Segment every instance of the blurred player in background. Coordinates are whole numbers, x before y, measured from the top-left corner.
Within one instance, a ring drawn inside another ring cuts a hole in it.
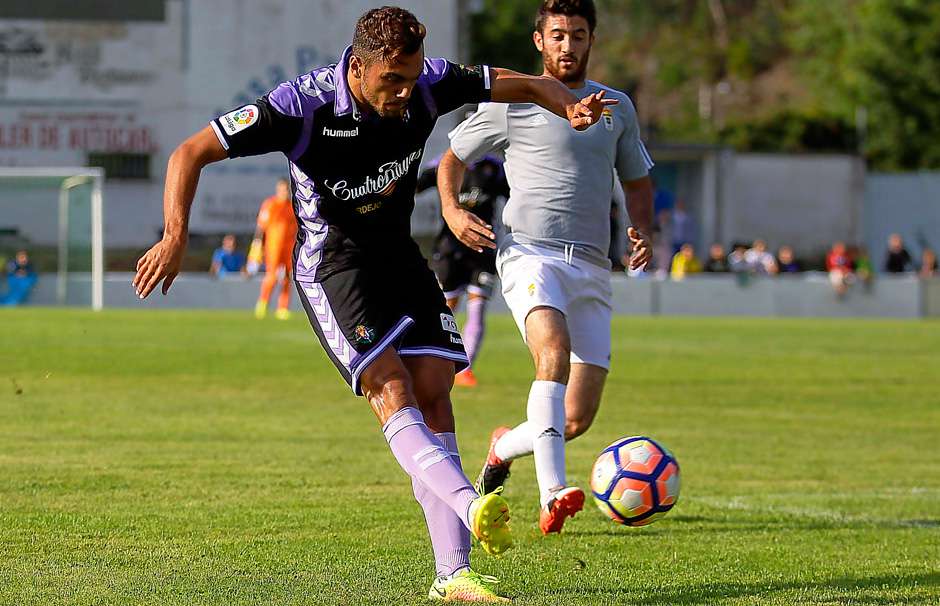
[[[534,453],[541,508],[539,528],[546,534],[560,531],[566,519],[582,509],[585,496],[582,489],[568,484],[565,471],[565,443],[588,430],[598,409],[609,365],[611,346],[611,302],[609,246],[610,203],[617,178],[622,181],[633,226],[627,232],[633,250],[628,265],[635,270],[646,265],[651,258],[652,186],[647,172],[653,165],[640,139],[635,109],[628,96],[585,78],[596,22],[595,6],[591,0],[544,0],[538,12],[534,41],[543,58],[544,75],[564,83],[577,97],[603,91],[621,103],[603,111],[602,124],[585,132],[561,131],[557,117],[532,104],[486,104],[451,133],[451,145],[437,169],[444,219],[461,241],[473,248],[495,247],[490,229],[478,218],[459,207],[457,194],[466,166],[488,153],[502,150],[511,191],[502,219],[507,231],[496,260],[504,295],[535,362],[536,374],[527,401],[526,421],[512,429],[500,426],[492,434],[490,450],[476,487],[484,494],[502,487],[514,458]]]
[[[298,230],[291,199],[289,180],[282,178],[277,181],[275,195],[264,200],[259,211],[252,248],[256,248],[259,241],[263,244],[265,275],[261,285],[260,295],[255,308],[255,316],[260,319],[266,317],[269,300],[276,284],[280,278],[280,290],[275,317],[284,321],[290,317],[289,307],[291,284],[291,272],[293,250],[296,243]]]
[[[472,365],[481,346],[485,329],[485,309],[495,283],[495,250],[486,248],[479,252],[470,249],[455,236],[445,222],[435,240],[431,263],[431,267],[438,279],[450,310],[456,310],[462,294],[467,293],[467,320],[462,332],[465,350]],[[462,208],[472,213],[492,229],[496,203],[500,197],[507,198],[509,193],[501,159],[487,155],[468,167],[458,200]],[[419,174],[417,192],[436,187],[437,175],[437,161]],[[456,375],[455,385],[473,387],[477,386],[477,380],[470,366]]]
[[[190,211],[201,168],[223,159],[280,152],[288,157],[300,236],[294,255],[294,279],[308,318],[326,353],[356,395],[365,396],[379,421],[391,452],[411,479],[415,496],[424,511],[438,572],[428,595],[435,600],[506,601],[492,590],[489,579],[470,570],[470,533],[474,534],[486,552],[498,555],[512,546],[508,504],[497,494],[480,496],[461,470],[450,393],[455,373],[469,364],[456,324],[435,278],[409,231],[420,158],[438,117],[471,102],[535,102],[565,119],[556,123],[557,130],[586,129],[600,120],[604,107],[615,103],[598,92],[581,100],[559,82],[481,65],[470,67],[424,56],[425,27],[409,12],[392,6],[368,11],[358,20],[352,42],[336,65],[320,68],[281,85],[255,102],[222,115],[181,144],[171,156],[167,172],[164,237],[139,260],[133,286],[144,299],[160,284],[165,295],[178,273],[186,246]],[[373,506],[387,515],[381,498]]]

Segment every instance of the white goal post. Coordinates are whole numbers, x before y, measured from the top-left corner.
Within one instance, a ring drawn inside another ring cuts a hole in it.
[[[82,186],[88,186],[90,190],[89,220],[90,232],[90,279],[91,285],[90,300],[91,306],[95,311],[103,309],[104,260],[103,225],[103,194],[104,170],[95,167],[0,167],[0,183],[7,182],[41,190],[57,190],[57,254],[56,303],[67,304],[67,291],[69,287],[70,259],[70,223],[73,219],[71,211],[73,191]],[[23,213],[31,210],[18,209]],[[41,208],[31,212],[40,213]]]

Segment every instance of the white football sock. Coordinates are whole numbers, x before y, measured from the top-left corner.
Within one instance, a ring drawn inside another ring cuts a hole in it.
[[[528,422],[532,436],[537,478],[542,506],[546,505],[556,491],[566,485],[565,462],[565,442],[564,437],[566,416],[565,411],[565,399],[566,385],[561,383],[535,380],[532,384],[528,400],[527,411]]]
[[[528,421],[524,421],[498,439],[494,447],[495,454],[503,461],[509,461],[519,457],[532,454],[533,450],[533,435]]]

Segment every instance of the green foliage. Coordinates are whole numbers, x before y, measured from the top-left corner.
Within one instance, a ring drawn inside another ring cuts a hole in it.
[[[525,73],[541,73],[541,59],[532,41],[537,3],[530,0],[485,0],[482,12],[471,16],[471,55],[473,62],[508,68]]]
[[[762,119],[735,122],[722,129],[718,135],[720,141],[739,150],[800,153],[811,152],[833,152],[854,153],[857,148],[856,136],[854,127],[835,116],[819,116],[803,112],[786,110]]]
[[[248,312],[14,310],[2,312],[4,346],[0,353],[0,605],[21,606],[424,605],[434,570],[423,517],[412,496],[411,483],[393,459],[367,403],[354,397],[324,355],[305,319],[257,322]],[[566,446],[569,478],[585,487],[595,455],[616,437],[649,434],[671,448],[682,466],[682,493],[675,511],[647,529],[627,529],[608,522],[590,501],[560,536],[543,538],[537,530],[538,497],[531,458],[518,460],[506,488],[518,547],[499,560],[473,552],[474,567],[499,577],[517,606],[641,605],[704,606],[863,604],[936,604],[940,583],[936,562],[940,512],[939,375],[940,323],[903,321],[620,318],[614,319],[613,364],[598,417],[591,431]],[[483,459],[492,427],[523,419],[532,363],[510,317],[496,315],[489,320],[487,341],[476,367],[481,387],[453,393],[464,466],[472,476]]]

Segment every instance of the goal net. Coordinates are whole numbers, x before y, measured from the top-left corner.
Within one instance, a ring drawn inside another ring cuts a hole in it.
[[[0,297],[10,292],[7,276],[7,264],[25,251],[38,278],[25,300],[28,304],[89,306],[98,311],[103,305],[104,258],[103,247],[103,170],[96,168],[40,168],[0,167],[0,258],[4,261],[0,278]]]

